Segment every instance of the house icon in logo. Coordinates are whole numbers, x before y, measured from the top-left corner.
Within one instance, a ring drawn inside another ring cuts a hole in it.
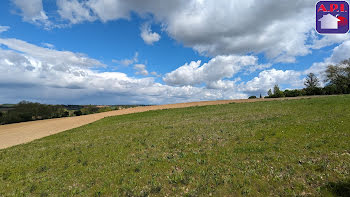
[[[338,22],[341,21],[341,20],[331,14],[327,13],[329,14],[323,16],[323,17],[318,20],[319,21],[321,22],[321,29],[338,29]]]

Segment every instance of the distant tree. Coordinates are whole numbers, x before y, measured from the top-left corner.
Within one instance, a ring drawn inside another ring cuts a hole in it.
[[[62,115],[62,117],[68,117],[69,116],[69,112],[67,111],[65,111]]]
[[[315,74],[313,73],[309,73],[307,76],[306,80],[304,81],[304,85],[306,86],[305,90],[307,95],[318,95],[322,94],[322,91],[320,87],[319,86],[319,80]]]
[[[261,92],[259,98],[262,98]]]
[[[305,84],[306,88],[315,89],[313,88],[319,87],[319,80],[315,74],[313,73],[309,73],[307,76],[306,80],[304,82],[304,86]]]
[[[74,114],[77,116],[81,116],[83,114],[81,110],[76,110],[78,111],[74,111]]]
[[[269,97],[272,97],[273,95],[272,90],[270,88],[267,93]]]
[[[304,91],[302,90],[294,89],[296,90],[285,90],[284,93],[285,97],[293,97],[302,96]]]
[[[273,93],[275,94],[280,92],[280,89],[278,85],[276,84],[273,89]]]
[[[82,114],[86,115],[89,114],[97,113],[99,109],[98,107],[91,105],[87,105],[89,106],[83,106],[85,107],[81,109]]]
[[[273,97],[277,98],[284,97],[284,93],[280,90],[279,86],[276,84],[274,87]]]
[[[258,97],[254,96],[251,96],[247,99],[256,99]]]

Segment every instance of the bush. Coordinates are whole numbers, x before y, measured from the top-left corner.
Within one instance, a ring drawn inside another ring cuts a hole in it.
[[[114,109],[110,107],[102,107],[104,108],[99,108],[98,113],[111,111]]]
[[[337,90],[337,86],[335,84],[332,84],[325,86],[323,89],[324,94],[329,95],[338,94],[339,92]]]
[[[65,111],[62,116],[63,117],[68,117],[69,116],[69,112],[67,111]]]
[[[285,90],[284,93],[285,97],[295,97],[302,96],[304,95],[304,91],[302,90],[294,89],[296,90]]]
[[[83,114],[81,110],[76,110],[78,111],[74,111],[74,115],[79,116],[81,116]]]
[[[256,99],[258,97],[254,96],[251,96],[247,99]]]
[[[95,106],[91,105],[87,106],[81,109],[82,114],[86,115],[96,113],[98,112],[99,108]]]

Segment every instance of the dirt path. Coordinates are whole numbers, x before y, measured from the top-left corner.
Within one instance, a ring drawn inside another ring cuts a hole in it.
[[[9,147],[28,142],[51,135],[67,130],[85,125],[101,119],[105,117],[121,115],[133,113],[143,112],[151,110],[167,109],[176,108],[181,108],[195,106],[199,106],[212,105],[233,103],[254,102],[261,101],[282,100],[280,99],[242,99],[240,100],[232,100],[210,101],[197,102],[162,105],[139,107],[101,113],[81,116],[75,117],[70,117],[54,119],[43,120],[3,125],[0,126],[0,149]],[[309,98],[307,97],[299,97],[295,98],[282,98],[285,99],[292,99]]]

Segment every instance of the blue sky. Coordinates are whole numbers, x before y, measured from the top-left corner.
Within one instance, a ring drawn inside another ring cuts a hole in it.
[[[316,1],[260,1],[250,0],[243,3],[239,1],[213,0],[164,1],[156,0],[139,1],[101,0],[10,0],[0,2],[0,97],[0,103],[14,103],[24,100],[56,104],[156,104],[208,100],[246,98],[251,95],[264,94],[277,83],[282,88],[302,88],[305,75],[312,71],[322,79],[322,74],[327,65],[336,63],[350,57],[350,47],[349,34],[320,36],[314,30],[315,12],[314,8]],[[243,10],[250,10],[249,14]],[[288,11],[283,11],[288,6]]]

